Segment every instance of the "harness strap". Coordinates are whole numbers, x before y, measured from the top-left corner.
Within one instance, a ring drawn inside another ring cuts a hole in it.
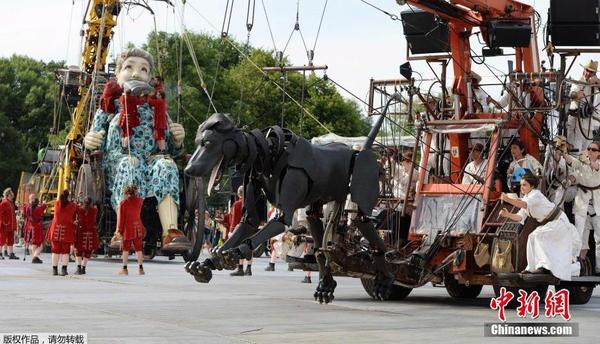
[[[562,212],[562,210],[558,207],[554,207],[554,208],[550,214],[542,221],[540,222],[540,226],[542,226],[546,224],[559,218]]]

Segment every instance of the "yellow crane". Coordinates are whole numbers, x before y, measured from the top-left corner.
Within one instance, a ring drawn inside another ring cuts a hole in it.
[[[86,12],[88,18],[86,31],[81,33],[85,35],[78,93],[79,99],[71,117],[71,128],[66,138],[63,160],[58,167],[58,180],[57,195],[64,190],[73,188],[77,168],[82,164],[84,148],[82,143],[88,121],[96,106],[98,93],[96,88],[97,82],[103,76],[110,43],[121,7],[120,0],[89,0]]]

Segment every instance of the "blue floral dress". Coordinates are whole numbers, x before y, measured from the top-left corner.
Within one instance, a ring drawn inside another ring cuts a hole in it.
[[[133,129],[128,149],[121,146],[122,131],[119,125],[120,111],[120,104],[115,100],[118,109],[116,114],[107,113],[100,109],[96,112],[91,130],[97,132],[104,130],[107,134],[102,144],[101,148],[104,153],[103,158],[103,166],[105,177],[106,188],[112,192],[110,200],[114,210],[118,209],[118,205],[122,199],[124,186],[132,184],[138,186],[138,196],[142,198],[155,197],[159,203],[169,194],[179,206],[179,175],[177,167],[171,156],[179,155],[180,151],[175,148],[172,134],[168,128],[165,133],[168,154],[157,154],[157,142],[154,137],[153,122],[153,111],[148,103],[138,106],[138,111],[140,118],[140,125]]]

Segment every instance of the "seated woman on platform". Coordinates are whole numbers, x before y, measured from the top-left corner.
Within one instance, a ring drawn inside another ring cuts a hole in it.
[[[513,141],[510,146],[510,149],[513,160],[510,164],[507,172],[508,178],[508,185],[513,192],[518,193],[519,182],[524,174],[528,172],[535,175],[540,175],[543,168],[539,161],[534,157],[526,153],[524,143],[517,141]]]
[[[529,215],[541,224],[527,238],[527,266],[523,273],[551,274],[562,280],[571,280],[572,273],[571,269],[579,239],[575,227],[570,223],[562,210],[547,199],[537,188],[539,182],[538,178],[531,174],[524,174],[520,182],[523,199],[512,198],[503,192],[501,200],[519,208],[519,213],[513,214],[504,208],[500,211],[499,215],[514,221],[523,223]]]

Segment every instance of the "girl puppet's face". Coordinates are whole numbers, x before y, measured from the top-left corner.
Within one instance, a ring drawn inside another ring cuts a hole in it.
[[[521,179],[520,184],[520,190],[523,195],[526,195],[533,189],[531,185],[525,179]]]
[[[150,65],[148,61],[144,58],[135,56],[131,56],[126,59],[123,63],[119,72],[117,76],[117,82],[119,86],[123,87],[124,83],[130,80],[136,80],[146,82],[150,82]]]

